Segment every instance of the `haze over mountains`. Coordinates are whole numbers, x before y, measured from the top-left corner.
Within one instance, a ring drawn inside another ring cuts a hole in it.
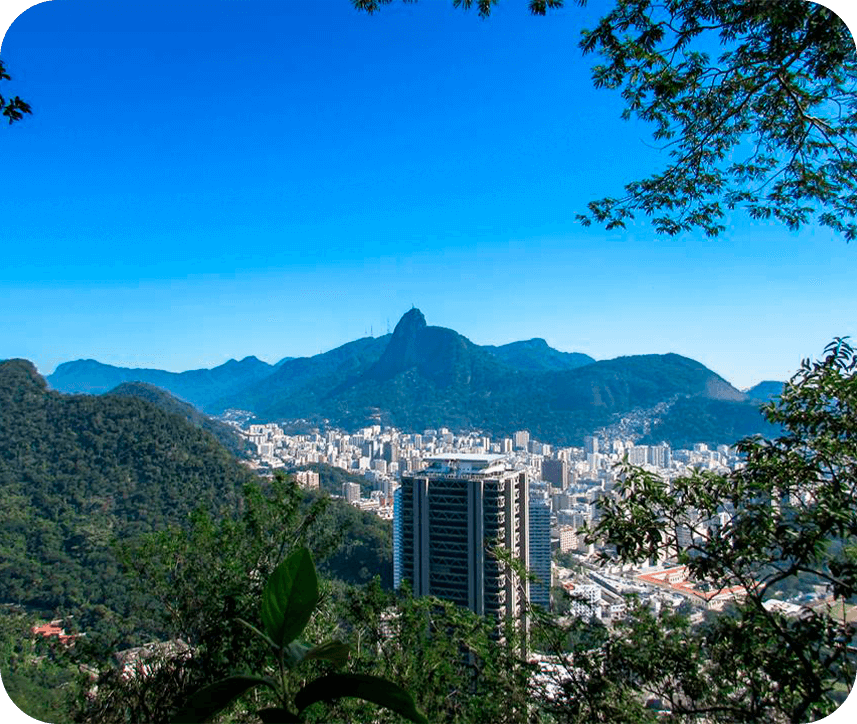
[[[239,361],[231,360],[213,369],[202,369],[176,373],[155,369],[118,367],[101,363],[91,359],[62,363],[46,378],[54,390],[70,393],[102,394],[125,382],[145,382],[167,390],[202,410],[213,401],[235,389],[248,385],[273,373],[278,366],[263,362],[252,355]]]
[[[667,439],[681,433],[684,422],[693,422],[698,441],[730,443],[747,434],[772,431],[758,412],[759,400],[776,393],[776,383],[764,383],[745,394],[696,361],[676,354],[627,356],[599,362],[584,354],[559,352],[539,338],[500,346],[479,346],[453,330],[429,325],[416,307],[403,316],[392,334],[358,339],[314,357],[285,359],[272,366],[253,357],[230,361],[213,369],[174,373],[159,370],[119,368],[89,360],[63,363],[47,380],[54,390],[103,394],[122,382],[137,381],[159,386],[211,415],[230,409],[247,410],[259,422],[304,419],[310,424],[329,424],[352,429],[374,423],[390,424],[408,431],[443,426],[455,429],[480,429],[491,435],[508,435],[518,429],[527,429],[539,439],[556,444],[580,444],[582,437],[628,413],[669,401],[672,405],[662,421]]]

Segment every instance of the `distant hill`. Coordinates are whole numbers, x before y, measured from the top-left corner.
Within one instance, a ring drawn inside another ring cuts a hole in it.
[[[234,427],[204,414],[190,404],[180,400],[165,390],[150,384],[141,382],[124,382],[106,394],[127,397],[137,397],[148,401],[166,412],[178,415],[196,427],[205,430],[211,434],[228,450],[238,457],[248,457],[248,453],[255,452],[255,447],[245,438],[238,433]]]
[[[772,438],[782,434],[782,428],[767,421],[759,410],[759,400],[724,400],[701,397],[691,397],[677,400],[657,424],[653,425],[648,434],[639,440],[637,444],[654,445],[666,441],[675,449],[690,449],[694,443],[705,443],[710,446],[731,445],[742,438],[757,434]]]
[[[60,364],[53,373],[46,378],[51,388],[60,392],[94,394],[102,394],[113,389],[123,382],[145,382],[167,390],[181,399],[201,409],[214,400],[272,374],[278,367],[265,363],[253,356],[249,356],[239,361],[232,360],[212,369],[202,369],[176,373],[155,369],[118,367],[101,363],[94,360],[79,360]]]
[[[765,401],[769,401],[773,398],[778,396],[782,393],[785,383],[778,381],[763,381],[746,391],[746,395],[751,399]]]
[[[558,444],[580,444],[584,436],[621,413],[680,396],[698,396],[720,400],[745,400],[745,396],[702,364],[675,354],[635,356],[590,363],[570,369],[552,369],[548,361],[542,371],[510,366],[494,348],[480,347],[451,329],[429,326],[419,309],[412,309],[402,317],[384,348],[361,339],[363,355],[357,363],[349,353],[347,369],[334,375],[321,372],[316,357],[303,362],[314,371],[298,385],[286,366],[259,386],[267,395],[262,405],[238,394],[233,400],[235,406],[253,410],[260,419],[314,418],[352,429],[375,421],[413,431],[442,425],[462,429],[480,429],[494,435],[509,435],[517,429],[528,429],[541,440]],[[512,350],[547,348],[537,342],[511,346]],[[335,352],[344,356],[348,344]]]
[[[559,351],[550,347],[544,339],[535,338],[530,340],[515,342],[500,346],[483,345],[482,349],[487,351],[509,366],[517,369],[535,371],[565,370],[574,369],[591,363],[595,361],[592,357],[581,353],[568,353]]]
[[[295,398],[303,400],[303,408],[314,410],[319,399],[333,388],[346,384],[369,368],[381,356],[390,338],[390,334],[379,338],[368,337],[359,339],[324,353],[310,357],[289,359],[279,363],[275,372],[266,378],[250,384],[216,400],[207,406],[206,410],[216,415],[229,408],[250,410],[260,419],[272,419]]]
[[[454,429],[479,429],[496,437],[526,428],[545,443],[581,445],[583,436],[629,412],[679,398],[696,398],[738,403],[770,393],[776,383],[763,383],[745,394],[696,361],[674,354],[630,356],[598,361],[584,354],[560,352],[538,338],[497,346],[479,346],[452,329],[430,326],[416,307],[402,317],[392,334],[358,339],[313,357],[285,358],[271,366],[251,356],[213,369],[178,373],[110,367],[90,360],[62,364],[48,380],[56,389],[101,393],[130,380],[146,382],[167,390],[209,414],[219,415],[229,409],[249,411],[258,422],[303,420],[302,425],[331,424],[351,429],[380,422],[413,431],[445,425]],[[764,431],[764,420],[757,427],[744,406],[719,406],[725,436],[732,430]],[[680,406],[662,434],[682,439],[681,421],[693,423]],[[725,409],[734,410],[733,425]]]

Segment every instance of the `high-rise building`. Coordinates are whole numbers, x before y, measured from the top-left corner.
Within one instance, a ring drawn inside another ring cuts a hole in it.
[[[627,455],[629,464],[633,465],[642,466],[648,462],[648,454],[649,448],[644,445],[635,445],[626,448]]]
[[[343,482],[343,496],[347,502],[352,503],[359,501],[361,496],[361,488],[360,484],[351,482]]]
[[[527,450],[530,438],[529,431],[524,430],[514,432],[514,446],[516,450]]]
[[[568,465],[567,461],[560,459],[543,459],[541,465],[542,479],[550,484],[554,487],[564,490],[567,486],[568,482]]]
[[[402,578],[409,581],[416,596],[433,595],[499,620],[508,617],[519,618],[526,627],[525,604],[528,594],[528,582],[519,578],[491,549],[499,547],[526,566],[528,562],[528,481],[525,472],[508,470],[502,455],[441,454],[427,458],[428,466],[423,470],[403,476],[401,491]]]
[[[550,610],[551,564],[551,530],[550,526],[551,510],[549,493],[550,485],[546,483],[532,483],[530,490],[528,511],[529,523],[529,557],[528,568],[537,580],[530,582],[530,603],[538,605],[546,610]]]
[[[668,468],[671,464],[671,450],[669,446],[665,444],[654,446],[648,447],[648,463],[657,467]]]
[[[399,457],[399,451],[397,443],[393,441],[383,443],[383,447],[382,458],[388,463],[398,462]]]
[[[397,487],[393,493],[393,584],[394,590],[398,590],[402,582],[402,487]]]
[[[584,452],[586,456],[598,454],[599,450],[598,448],[599,438],[596,436],[584,436]]]

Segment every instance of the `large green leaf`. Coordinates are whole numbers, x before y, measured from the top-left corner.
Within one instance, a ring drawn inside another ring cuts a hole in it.
[[[428,720],[417,708],[411,695],[393,682],[375,676],[355,674],[331,674],[316,679],[302,688],[295,697],[295,703],[301,713],[313,703],[331,701],[344,697],[356,697],[389,709],[418,724],[428,724]]]
[[[241,695],[257,685],[264,685],[275,689],[275,684],[271,679],[254,676],[231,676],[204,687],[191,696],[184,706],[173,718],[173,724],[198,724],[206,721],[225,708]]]
[[[316,572],[309,551],[304,547],[295,551],[274,570],[265,587],[262,599],[261,616],[266,631],[276,645],[283,646],[295,639],[307,624],[318,601],[319,596]]]
[[[338,641],[330,641],[312,648],[304,654],[304,660],[319,659],[330,661],[338,666],[345,664],[348,659],[350,651],[349,645]]]
[[[310,647],[297,641],[293,641],[284,647],[284,662],[290,667],[296,666],[298,664],[303,661]]]

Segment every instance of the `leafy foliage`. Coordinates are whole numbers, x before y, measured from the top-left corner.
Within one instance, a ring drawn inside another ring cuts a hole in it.
[[[715,714],[720,721],[801,721],[822,716],[834,710],[836,685],[852,686],[856,665],[849,647],[855,636],[855,625],[830,612],[807,609],[802,616],[790,619],[765,605],[779,583],[806,573],[826,583],[833,600],[852,599],[857,592],[857,414],[857,353],[841,338],[828,347],[821,362],[805,362],[778,399],[764,407],[768,420],[783,426],[785,433],[774,440],[746,439],[737,445],[746,459],[745,466],[726,476],[700,472],[668,482],[639,468],[626,467],[618,497],[601,500],[602,515],[592,535],[612,546],[619,561],[634,562],[677,551],[695,580],[708,583],[715,591],[738,585],[743,591],[731,614],[716,616],[701,631],[684,631],[681,621],[664,622],[650,629],[659,646],[672,651],[670,640],[681,628],[684,644],[699,651],[697,662],[685,661],[673,672],[649,660],[639,684],[668,700],[673,711],[694,715]],[[707,522],[718,513],[728,513],[728,522],[712,529]],[[692,532],[689,546],[677,537],[680,527]]]
[[[190,693],[237,672],[263,669],[268,654],[263,638],[244,622],[256,619],[260,600],[264,600],[263,582],[270,578],[269,595],[280,585],[274,572],[292,548],[306,546],[325,563],[321,568],[336,579],[319,583],[324,610],[333,589],[383,573],[390,586],[392,564],[390,523],[324,495],[301,490],[293,479],[278,471],[270,481],[245,485],[240,512],[214,518],[205,511],[195,512],[185,527],[176,526],[122,543],[122,559],[132,575],[129,590],[144,608],[135,612],[135,620],[145,621],[149,638],[185,642],[193,652],[191,659],[161,659],[144,681],[123,679],[113,668],[105,669],[99,681],[99,697],[84,703],[79,718],[94,722],[119,722],[129,719],[165,720]],[[331,648],[305,652],[303,659],[308,662],[323,657],[333,661],[343,652]],[[317,635],[328,635],[335,627],[317,621],[322,614],[317,612],[309,628]],[[262,615],[276,617],[276,605],[270,605],[270,612]],[[91,655],[92,663],[99,664],[99,651]]]
[[[285,671],[309,659],[332,659],[334,663],[342,663],[344,645],[333,642],[310,649],[295,643],[295,638],[304,630],[319,602],[318,581],[309,551],[305,548],[297,548],[272,573],[262,594],[261,615],[266,634],[248,624],[250,629],[267,643],[277,659],[279,678],[235,675],[209,685],[196,692],[173,718],[175,722],[204,722],[252,688],[265,685],[276,693],[279,705],[261,710],[258,714],[263,721],[302,722],[304,712],[316,703],[335,700],[345,697],[356,697],[391,710],[418,724],[427,724],[427,720],[417,709],[410,694],[394,683],[380,677],[365,674],[329,673],[301,686],[290,703]]]
[[[594,28],[583,31],[580,46],[585,54],[598,54],[602,61],[591,72],[596,87],[620,91],[625,104],[623,119],[637,118],[654,125],[653,137],[672,159],[663,171],[625,185],[625,196],[590,201],[587,212],[576,217],[586,226],[597,220],[608,228],[623,228],[639,212],[652,217],[657,233],[673,235],[699,228],[711,237],[724,232],[726,213],[741,208],[754,219],[775,219],[795,231],[812,220],[841,234],[849,241],[857,237],[857,55],[854,41],[844,23],[823,5],[802,0],[615,0]],[[497,0],[453,0],[453,6],[468,9],[475,4],[480,17],[488,17]],[[530,12],[539,15],[564,6],[563,0],[530,0]],[[356,8],[373,14],[391,0],[352,0]]]
[[[520,640],[514,626],[504,627],[504,640],[498,640],[496,622],[450,603],[433,597],[414,598],[406,589],[393,593],[382,590],[377,581],[352,591],[340,601],[338,615],[342,632],[351,643],[353,655],[352,669],[394,679],[410,692],[429,720],[457,724],[484,722],[515,723],[534,720],[537,715],[528,685],[532,667],[520,657]],[[368,709],[356,703],[340,713],[345,721],[367,721],[371,715]],[[385,724],[391,721],[381,714],[376,720]]]
[[[587,224],[593,218],[609,227],[622,227],[638,210],[653,216],[656,231],[672,235],[698,227],[711,237],[723,232],[725,211],[741,207],[756,219],[775,218],[794,231],[813,219],[852,240],[857,234],[857,103],[854,92],[857,79],[857,56],[854,41],[845,25],[825,6],[800,0],[771,3],[760,0],[670,0],[664,4],[648,0],[619,0],[593,30],[584,32],[581,48],[601,55],[605,62],[592,70],[595,86],[620,90],[626,103],[624,118],[635,116],[655,125],[654,138],[668,149],[673,162],[662,172],[626,185],[626,197],[591,202],[588,215],[578,217]],[[723,51],[713,60],[708,50],[718,42]]]
[[[7,118],[10,125],[15,122],[22,120],[24,114],[31,114],[32,110],[30,105],[17,96],[12,97],[7,99],[0,95],[0,113]],[[11,76],[7,72],[5,63],[0,60],[0,81],[7,80],[11,80]]]

